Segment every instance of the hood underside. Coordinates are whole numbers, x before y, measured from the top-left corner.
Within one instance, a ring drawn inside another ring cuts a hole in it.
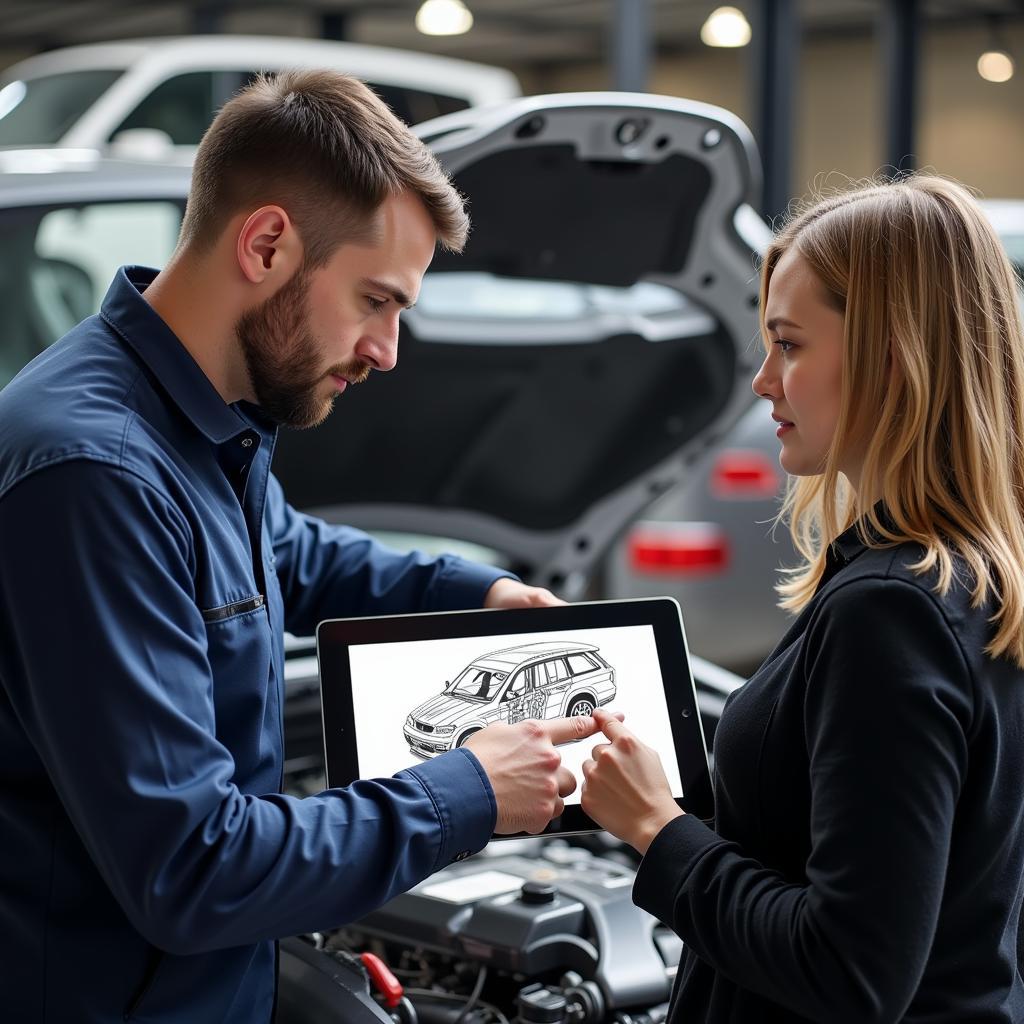
[[[397,369],[348,390],[327,422],[315,431],[281,433],[275,467],[293,504],[373,529],[407,529],[470,540],[501,550],[528,577],[552,584],[585,577],[602,550],[650,500],[683,477],[687,464],[730,426],[749,402],[757,325],[755,255],[768,232],[750,209],[759,186],[756,156],[744,126],[718,109],[657,97],[609,94],[529,98],[495,108],[463,111],[419,127],[469,203],[473,231],[463,254],[438,253],[414,309],[404,314]]]

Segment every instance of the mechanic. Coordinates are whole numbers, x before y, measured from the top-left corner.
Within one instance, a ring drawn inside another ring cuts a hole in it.
[[[460,748],[396,775],[301,799],[282,795],[283,631],[309,636],[325,617],[555,604],[553,594],[460,559],[391,552],[356,530],[328,525],[292,510],[269,469],[277,427],[317,425],[347,388],[395,365],[399,314],[413,303],[437,243],[459,250],[469,228],[461,199],[425,146],[361,82],[326,71],[261,78],[223,107],[200,144],[178,247],[164,271],[122,267],[99,311],[29,365],[0,395],[0,1003],[4,1022],[269,1022],[275,999],[275,938],[350,922],[445,865],[482,848],[493,832],[540,831],[576,785],[554,745],[595,731],[593,718],[490,727]]]
[[[607,738],[584,764],[583,809],[643,854],[633,899],[676,931],[687,946],[670,1009],[672,1022],[1024,1022],[1024,981],[1018,968],[1024,852],[1024,376],[1024,342],[1013,271],[996,234],[966,188],[933,175],[859,186],[819,201],[789,223],[766,251],[761,284],[762,331],[767,355],[752,384],[779,425],[782,467],[794,478],[784,508],[805,561],[778,589],[798,618],[757,673],[730,698],[716,734],[716,817],[713,829],[674,806],[657,756],[622,725],[598,711]]]

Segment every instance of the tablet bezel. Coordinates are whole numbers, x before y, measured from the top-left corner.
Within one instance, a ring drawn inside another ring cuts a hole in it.
[[[588,602],[542,608],[484,609],[325,620],[318,625],[316,637],[327,783],[332,788],[345,787],[360,778],[348,647],[360,645],[440,639],[650,625],[653,631],[681,783],[685,795],[675,801],[681,809],[708,820],[713,814],[713,794],[705,741],[679,605],[672,597],[652,598]],[[578,805],[566,806],[564,813],[549,824],[541,835],[564,835],[601,829]],[[325,677],[332,680],[331,686],[324,686]]]

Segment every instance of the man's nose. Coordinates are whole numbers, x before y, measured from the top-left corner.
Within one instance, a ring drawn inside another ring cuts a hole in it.
[[[370,332],[362,337],[356,347],[356,355],[375,369],[385,371],[393,369],[397,363],[399,328],[398,316],[396,315],[383,321]]]

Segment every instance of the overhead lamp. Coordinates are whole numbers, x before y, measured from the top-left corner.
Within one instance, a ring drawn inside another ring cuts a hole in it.
[[[977,66],[979,75],[984,79],[990,82],[999,83],[1005,82],[1012,78],[1015,68],[1012,56],[1004,50],[987,50],[978,59]]]
[[[980,76],[987,81],[997,83],[1006,82],[1012,78],[1015,70],[1015,64],[1013,58],[1000,38],[999,23],[997,17],[989,17],[989,44],[985,51],[978,57],[977,69]]]
[[[457,35],[465,33],[473,26],[473,14],[461,0],[424,0],[416,15],[415,22],[416,28],[423,34],[436,36]]]
[[[702,42],[711,47],[742,47],[749,43],[751,36],[751,27],[742,11],[732,6],[723,6],[714,10],[708,17],[701,28],[700,35]]]

